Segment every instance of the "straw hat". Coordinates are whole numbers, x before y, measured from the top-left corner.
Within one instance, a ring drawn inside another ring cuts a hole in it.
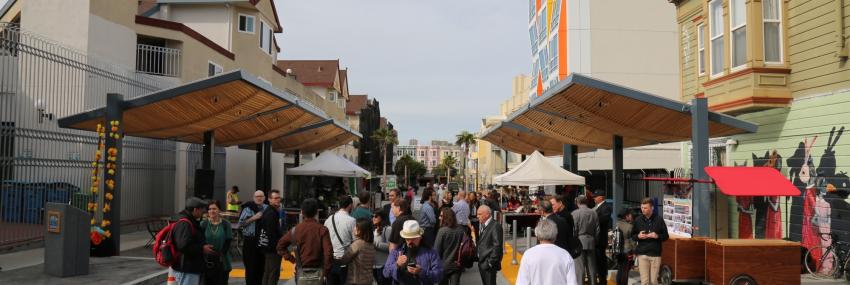
[[[418,238],[422,236],[423,231],[419,224],[416,220],[409,220],[404,222],[403,227],[400,233],[401,238],[409,239]]]

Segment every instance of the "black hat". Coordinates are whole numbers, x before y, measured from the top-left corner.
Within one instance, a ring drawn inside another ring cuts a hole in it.
[[[598,189],[593,192],[592,193],[594,197],[599,196],[606,196],[606,194],[604,190]]]
[[[207,203],[203,200],[197,197],[192,197],[186,200],[186,208],[189,209],[203,208],[207,208]]]

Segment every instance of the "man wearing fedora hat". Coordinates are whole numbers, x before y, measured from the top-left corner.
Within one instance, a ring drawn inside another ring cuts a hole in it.
[[[405,221],[399,235],[406,241],[400,246],[395,248],[391,251],[383,270],[384,276],[393,280],[394,284],[437,284],[441,279],[443,270],[441,261],[436,252],[432,249],[422,245],[422,238],[423,230],[415,219]]]

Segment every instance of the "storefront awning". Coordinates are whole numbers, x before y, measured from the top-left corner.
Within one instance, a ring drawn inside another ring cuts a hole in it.
[[[691,139],[691,122],[690,105],[573,73],[541,96],[510,115],[505,121],[524,127],[554,141],[558,144],[569,144],[590,149],[612,149],[614,135],[623,137],[623,147],[634,147],[662,143],[686,141]],[[720,113],[709,112],[709,137],[715,137],[754,132],[758,129],[756,125]],[[495,135],[493,140],[485,139],[497,145],[507,148]],[[546,146],[541,143],[534,143],[529,146],[539,149]],[[485,133],[482,137],[488,137],[489,133]]]
[[[356,139],[363,138],[359,133],[331,119],[297,129],[275,139],[271,141],[272,145],[272,151],[282,153],[292,153],[299,150],[303,153],[310,153],[319,152],[341,146]],[[242,145],[241,148],[248,149],[256,149],[256,144],[251,145]]]
[[[800,196],[800,191],[793,184],[776,169],[769,167],[706,167],[705,171],[713,180],[722,193],[731,196]]]
[[[285,135],[305,126],[325,121],[328,117],[320,110],[286,91],[277,90],[267,83],[240,70],[226,73],[192,82],[176,87],[155,92],[123,102],[123,123],[125,136],[131,136],[174,140],[191,143],[202,143],[204,132],[213,131],[216,146],[227,146],[256,143],[270,140]],[[104,123],[105,107],[59,119],[59,127],[95,131],[97,124]]]

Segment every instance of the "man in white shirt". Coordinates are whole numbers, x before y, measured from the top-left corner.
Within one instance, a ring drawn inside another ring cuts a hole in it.
[[[339,200],[340,209],[325,221],[324,226],[328,229],[333,249],[334,262],[331,271],[327,278],[327,285],[345,284],[347,276],[347,266],[343,263],[339,261],[343,256],[347,247],[349,247],[353,240],[353,231],[355,227],[356,221],[349,213],[352,209],[353,201],[350,196],[342,196]]]
[[[576,276],[573,260],[569,253],[565,250],[553,244],[557,236],[557,225],[549,219],[544,219],[540,221],[535,229],[535,234],[540,244],[525,251],[520,264],[517,278],[515,284],[520,285],[543,284],[554,284],[577,285]]]

